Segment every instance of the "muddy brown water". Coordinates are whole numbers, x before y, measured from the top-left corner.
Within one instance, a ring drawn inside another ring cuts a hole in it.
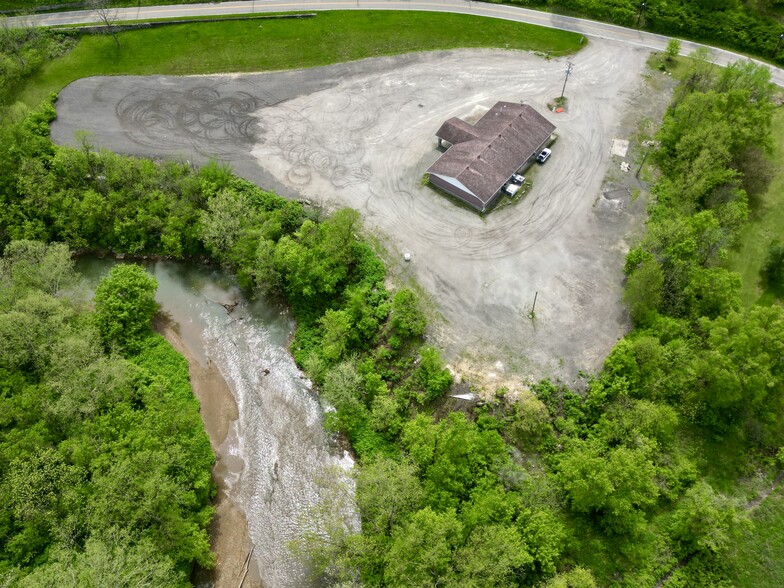
[[[290,544],[307,531],[315,531],[310,514],[325,493],[317,481],[324,469],[346,472],[345,481],[350,486],[348,472],[354,464],[349,456],[323,432],[323,410],[308,381],[296,366],[286,347],[295,325],[285,308],[262,299],[248,300],[231,277],[216,269],[190,264],[158,261],[142,264],[158,281],[157,299],[161,312],[155,326],[188,360],[192,385],[201,405],[201,414],[217,460],[212,473],[219,489],[216,501],[216,515],[210,531],[217,562],[215,571],[199,574],[196,582],[199,587],[238,586],[244,575],[244,588],[259,586],[266,588],[306,587],[315,585],[307,566],[290,553]],[[116,261],[83,257],[76,264],[88,287],[93,287]],[[345,524],[356,529],[358,522],[355,512],[347,512]]]

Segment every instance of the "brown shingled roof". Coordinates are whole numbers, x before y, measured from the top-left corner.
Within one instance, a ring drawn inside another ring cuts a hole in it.
[[[456,117],[454,117],[444,122],[440,129],[436,132],[436,136],[453,144],[452,145],[479,138],[480,134],[474,126]]]
[[[474,201],[472,205],[484,211],[510,176],[521,168],[548,140],[556,127],[528,105],[505,102],[497,102],[476,124],[471,125],[455,117],[445,122],[435,135],[453,144],[428,170],[428,174],[451,178],[463,185],[482,205],[478,206]],[[454,194],[464,199],[460,194]]]

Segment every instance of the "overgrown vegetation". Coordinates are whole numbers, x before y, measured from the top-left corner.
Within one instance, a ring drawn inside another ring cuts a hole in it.
[[[73,270],[70,250],[65,245],[15,240],[7,245],[0,266],[0,553],[0,581],[5,585],[36,588],[122,585],[153,588],[187,586],[192,565],[212,566],[207,527],[212,517],[210,472],[213,457],[189,383],[186,362],[161,338],[150,331],[150,320],[156,307],[148,303],[158,285],[138,266],[118,266],[98,285],[95,313],[88,309],[73,290],[78,279]],[[113,332],[104,328],[109,320],[135,325],[118,345]]]
[[[739,541],[730,549],[728,565],[732,584],[740,588],[777,588],[784,583],[784,562],[780,556],[784,549],[784,537],[780,531],[784,525],[784,490],[780,489],[766,499],[753,514],[750,527],[744,531],[743,541]]]
[[[22,83],[41,67],[45,63],[67,52],[76,42],[73,37],[55,32],[49,29],[29,27],[10,28],[4,18],[0,16],[0,78],[4,82],[0,86],[0,104],[4,104],[11,100],[19,89]]]

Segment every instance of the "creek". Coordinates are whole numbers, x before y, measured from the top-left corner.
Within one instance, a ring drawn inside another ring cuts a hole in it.
[[[215,268],[186,263],[155,261],[141,264],[158,280],[157,300],[165,322],[191,364],[192,383],[195,367],[203,373],[219,369],[221,386],[203,386],[199,393],[203,417],[217,460],[213,475],[219,487],[219,502],[223,494],[245,515],[248,537],[253,547],[251,562],[254,569],[245,587],[259,583],[266,588],[313,587],[307,567],[291,554],[289,544],[307,531],[316,531],[312,514],[327,491],[318,481],[323,471],[337,471],[348,485],[353,461],[323,430],[323,410],[309,382],[295,364],[286,347],[295,325],[286,308],[263,299],[248,299],[229,275]],[[221,567],[230,555],[244,562],[248,552],[243,544],[240,553],[222,553],[217,549],[218,571],[198,581],[200,586],[237,586],[239,581],[234,571],[220,575]],[[92,288],[116,261],[85,256],[76,264],[88,287]],[[348,526],[358,529],[358,517],[353,510],[344,516]],[[220,399],[221,387],[233,397]],[[229,533],[237,529],[223,529]]]

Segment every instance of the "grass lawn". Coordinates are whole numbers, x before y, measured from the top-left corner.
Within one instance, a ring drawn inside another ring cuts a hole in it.
[[[782,229],[784,225],[784,110],[778,109],[773,118],[773,134],[775,145],[773,160],[775,168],[775,175],[766,192],[760,196],[751,211],[749,221],[740,232],[739,245],[730,252],[726,262],[729,269],[739,273],[742,278],[741,298],[748,307],[755,303],[771,304],[775,298],[775,293],[764,288],[760,280],[760,271],[766,256],[769,243],[774,239],[784,240]]]
[[[752,527],[746,535],[743,541],[739,541],[729,555],[728,562],[731,574],[732,585],[738,588],[781,588],[784,584],[784,516],[784,491],[780,489],[769,496],[754,512],[752,518]]]
[[[577,34],[495,19],[466,15],[392,11],[328,11],[310,19],[241,21],[175,25],[154,29],[119,33],[120,50],[109,36],[85,36],[70,53],[48,64],[28,80],[18,99],[32,106],[78,78],[96,75],[198,74],[263,71],[310,67],[377,56],[438,49],[494,47],[535,51],[565,56],[579,50],[582,37]]]

